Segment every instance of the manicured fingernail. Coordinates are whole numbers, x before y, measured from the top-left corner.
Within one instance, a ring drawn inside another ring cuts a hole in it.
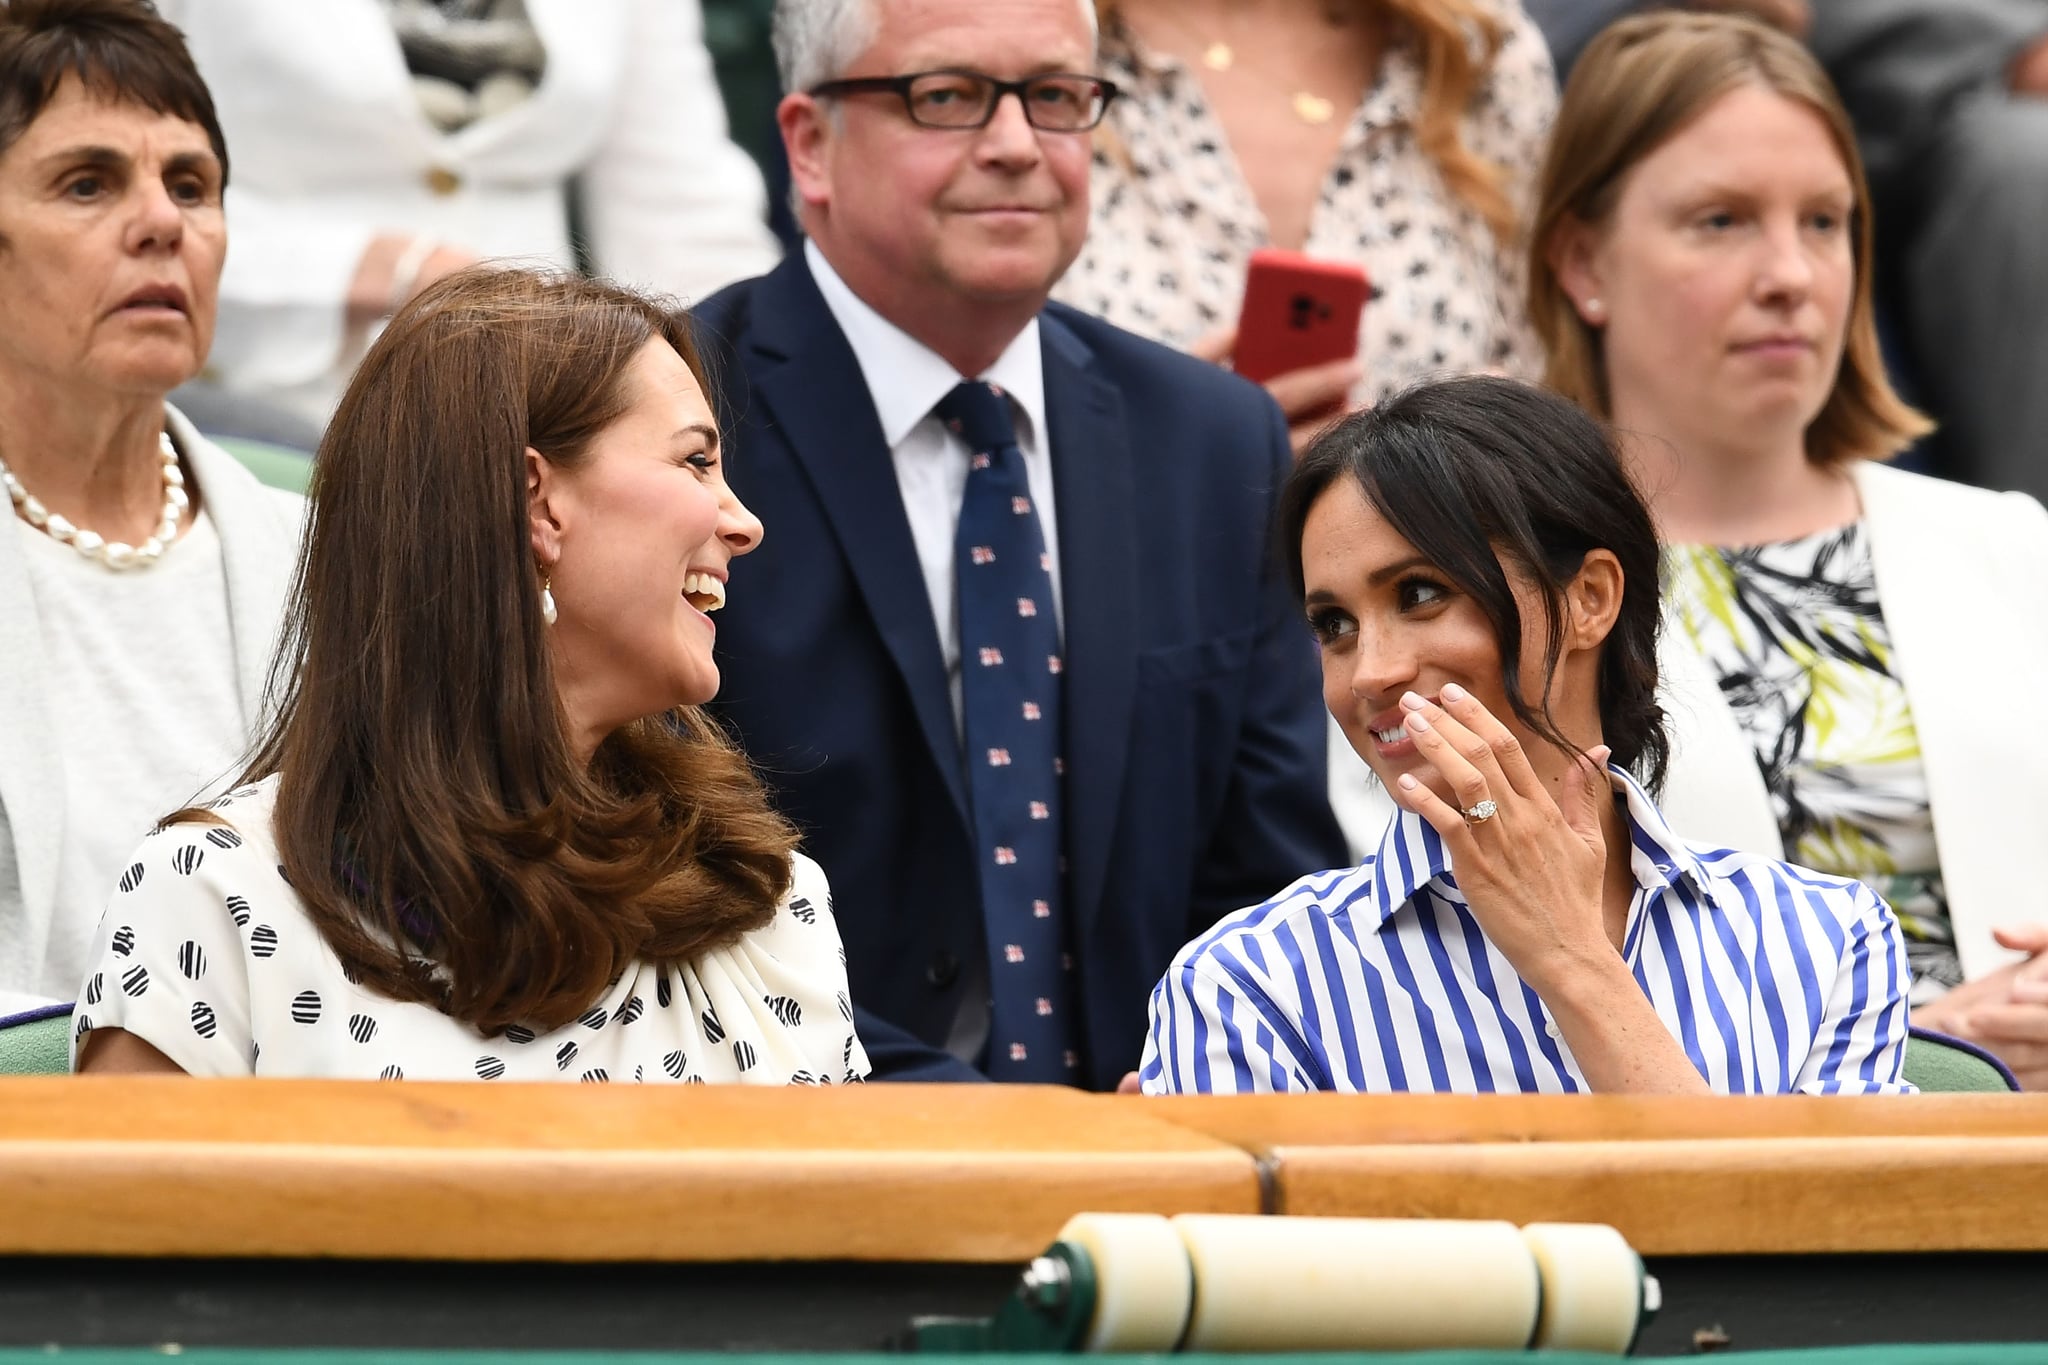
[[[1420,784],[1412,774],[1404,773],[1397,778],[1398,785],[1404,790],[1412,792],[1418,788]]]
[[[1465,700],[1468,694],[1463,688],[1454,683],[1446,683],[1440,690],[1440,698],[1447,703],[1453,703]]]
[[[1427,700],[1419,694],[1413,691],[1407,691],[1402,695],[1400,702],[1403,708],[1412,711],[1419,710],[1428,705]]]
[[[1420,711],[1411,711],[1404,720],[1405,727],[1411,730],[1427,732],[1431,730],[1430,724]]]

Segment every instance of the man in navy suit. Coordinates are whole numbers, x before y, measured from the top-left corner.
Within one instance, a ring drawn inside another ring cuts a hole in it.
[[[1088,226],[1089,131],[1112,92],[1095,80],[1094,16],[1085,0],[781,0],[776,38],[786,89],[778,114],[808,244],[770,275],[726,289],[695,311],[720,392],[732,484],[771,530],[719,615],[720,709],[829,874],[863,1035],[879,1078],[1054,1080],[1109,1089],[1139,1061],[1150,990],[1180,946],[1218,917],[1346,856],[1325,796],[1325,729],[1312,644],[1265,548],[1273,498],[1291,458],[1282,414],[1256,386],[1046,300]],[[1022,857],[990,822],[1013,756],[1031,810]],[[1005,651],[1031,663],[1030,692],[994,699]],[[983,621],[978,573],[1028,620]],[[1012,901],[1008,880],[1029,870],[1052,888]]]

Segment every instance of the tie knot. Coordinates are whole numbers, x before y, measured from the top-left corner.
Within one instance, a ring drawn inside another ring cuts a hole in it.
[[[978,453],[991,453],[1017,443],[1008,396],[994,385],[983,381],[964,381],[949,392],[934,409],[937,415]]]

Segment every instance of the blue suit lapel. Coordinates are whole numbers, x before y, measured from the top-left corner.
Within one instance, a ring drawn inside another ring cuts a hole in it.
[[[967,812],[956,727],[938,634],[890,454],[860,366],[797,251],[760,283],[754,303],[755,323],[745,367],[772,421],[814,487],[867,609],[910,693],[919,726],[964,822]]]
[[[1060,550],[1065,653],[1067,851],[1075,925],[1084,931],[1099,913],[1118,819],[1129,748],[1136,681],[1137,569],[1133,534],[1136,497],[1123,403],[1115,388],[1089,370],[1090,352],[1050,311],[1040,317],[1048,423]]]

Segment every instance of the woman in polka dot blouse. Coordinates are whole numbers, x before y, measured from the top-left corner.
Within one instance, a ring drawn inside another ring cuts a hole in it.
[[[236,788],[212,806],[176,812],[136,850],[111,894],[76,1010],[74,1069],[230,1075],[836,1084],[865,1077],[827,886],[736,751],[696,709],[717,691],[711,613],[723,605],[730,564],[758,545],[763,529],[723,481],[717,428],[685,325],[652,302],[610,285],[522,270],[472,269],[434,285],[398,315],[360,368],[322,444],[312,493],[315,511],[274,676],[277,708]]]

